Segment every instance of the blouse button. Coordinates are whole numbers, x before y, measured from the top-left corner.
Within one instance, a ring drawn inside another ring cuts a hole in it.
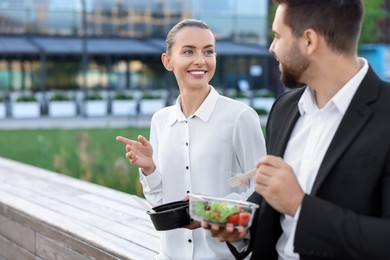
[[[189,168],[189,166],[186,166],[187,171]]]
[[[190,239],[187,240],[189,241],[187,242],[192,243],[192,240]]]
[[[190,193],[190,191],[188,190],[185,192]]]
[[[187,141],[186,146],[188,146],[188,142]]]

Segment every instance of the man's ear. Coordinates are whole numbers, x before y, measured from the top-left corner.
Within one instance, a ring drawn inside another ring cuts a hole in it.
[[[303,35],[304,47],[306,51],[306,54],[309,55],[315,52],[318,47],[319,41],[319,36],[317,32],[311,29],[308,29],[304,31]]]
[[[170,58],[167,53],[164,52],[161,56],[161,60],[165,68],[169,71],[173,71],[173,68],[170,61]]]

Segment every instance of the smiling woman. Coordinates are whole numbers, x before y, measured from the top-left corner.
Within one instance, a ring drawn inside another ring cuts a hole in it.
[[[187,19],[176,24],[166,36],[166,50],[161,57],[164,67],[175,75],[180,94],[175,104],[161,109],[154,114],[151,121],[150,142],[140,134],[135,140],[118,136],[117,140],[126,145],[126,156],[132,164],[140,169],[140,179],[145,197],[154,206],[181,200],[189,193],[197,193],[222,197],[232,196],[238,199],[245,200],[252,191],[251,180],[241,186],[232,188],[225,181],[235,172],[244,172],[253,168],[257,159],[265,154],[264,140],[257,113],[250,107],[240,102],[220,95],[210,83],[216,70],[215,38],[207,24],[198,20]],[[194,221],[185,228],[175,229],[163,233],[162,249],[156,259],[230,259],[232,256],[226,245],[214,239],[200,228],[200,222]]]
[[[188,117],[193,114],[203,101],[210,91],[209,82],[213,77],[215,72],[216,66],[215,39],[211,31],[205,28],[205,24],[199,23],[200,27],[194,27],[190,26],[181,28],[178,26],[177,31],[173,31],[168,37],[167,42],[167,52],[162,54],[162,61],[166,69],[173,72],[177,80],[180,92],[182,110],[185,116]],[[191,37],[193,35],[200,35],[197,38]]]

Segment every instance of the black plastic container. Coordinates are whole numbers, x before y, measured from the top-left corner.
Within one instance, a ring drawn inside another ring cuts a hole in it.
[[[173,229],[183,227],[191,223],[191,219],[189,213],[189,201],[176,201],[173,202],[157,206],[152,209],[156,212],[147,212],[150,216],[156,230],[160,231]]]

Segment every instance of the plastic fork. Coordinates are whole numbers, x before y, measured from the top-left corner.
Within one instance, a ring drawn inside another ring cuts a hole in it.
[[[151,213],[155,213],[155,212],[151,206],[143,199],[138,197],[139,196],[133,195],[130,196],[141,206],[147,211]]]
[[[256,174],[256,169],[253,169],[245,173],[239,173],[231,177],[227,180],[229,185],[232,187],[234,187],[247,183],[247,182],[250,178]]]

